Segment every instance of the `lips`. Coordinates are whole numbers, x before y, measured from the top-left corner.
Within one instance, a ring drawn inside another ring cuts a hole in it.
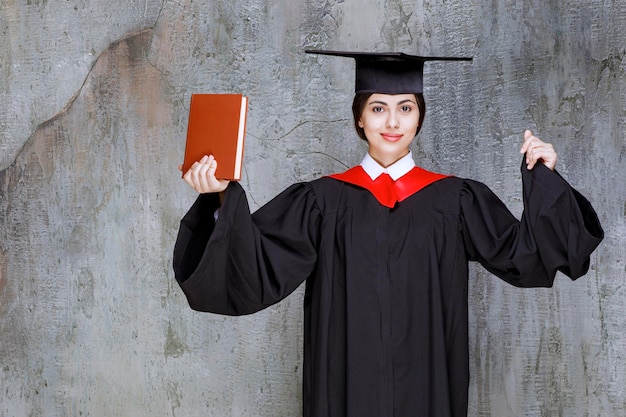
[[[391,142],[396,142],[400,140],[403,136],[404,135],[399,134],[383,133],[381,135],[384,140]]]

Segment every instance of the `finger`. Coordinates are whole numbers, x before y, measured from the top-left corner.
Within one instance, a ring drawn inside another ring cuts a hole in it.
[[[529,138],[526,144],[525,160],[526,160],[527,167],[530,171],[536,163],[537,159],[537,146],[535,138]]]
[[[547,145],[552,146],[547,144],[537,137],[532,135],[527,137],[522,149],[526,154],[526,162],[529,163],[534,159],[534,163],[537,158],[532,156],[536,149],[539,149]]]
[[[183,178],[188,185],[192,188],[195,189],[195,186],[192,179],[192,172],[190,168],[183,176]]]
[[[205,164],[199,162],[195,162],[185,174],[183,177],[190,186],[197,191],[200,185],[199,180],[202,171]]]
[[[201,193],[205,193],[213,191],[211,190],[209,178],[205,175],[198,178],[198,186],[197,191]]]
[[[210,168],[212,161],[210,157],[207,157],[207,159],[202,161],[202,162],[198,164],[198,171],[201,175],[205,175],[206,173]]]
[[[222,185],[221,183],[215,176],[216,171],[218,166],[217,162],[211,154],[207,160],[203,167],[203,169],[201,172],[202,180],[202,184],[203,188],[211,192],[218,190]]]
[[[217,162],[214,158],[210,163],[208,171],[209,175],[215,176],[215,175],[217,168]]]
[[[529,144],[526,153],[526,158],[527,168],[530,170],[534,167],[538,159],[539,149],[539,147],[535,144],[530,143],[532,144]]]
[[[526,162],[527,164],[527,168],[528,170],[532,170],[534,168],[536,160],[527,158]]]
[[[531,138],[533,138],[533,136],[532,131],[528,130],[525,130],[524,135],[523,143],[520,150],[520,154],[521,152],[522,154],[526,152],[528,147],[530,143]]]
[[[544,146],[538,147],[534,149],[533,154],[533,160],[534,164],[541,162],[545,165],[550,169],[553,170],[556,164],[557,159],[557,155],[552,145],[547,144]]]
[[[527,157],[529,169],[532,169],[537,162],[541,162],[545,165],[550,169],[553,170],[555,167],[557,159],[557,155],[552,144],[547,144],[542,142],[540,145],[536,145],[531,148],[527,153]]]
[[[528,138],[532,136],[533,136],[533,134],[531,130],[530,129],[526,129],[524,132],[524,136],[526,140]]]

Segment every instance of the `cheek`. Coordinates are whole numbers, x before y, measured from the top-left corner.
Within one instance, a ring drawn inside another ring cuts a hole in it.
[[[369,115],[366,117],[362,117],[360,121],[360,126],[365,130],[377,130],[385,126],[385,121],[384,117],[375,115]]]
[[[408,129],[415,130],[419,127],[419,116],[415,116],[411,115],[413,116],[407,118],[406,121],[406,125]]]

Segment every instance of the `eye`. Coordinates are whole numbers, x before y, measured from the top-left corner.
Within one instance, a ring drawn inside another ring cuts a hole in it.
[[[384,111],[383,107],[381,106],[374,106],[372,109],[373,112],[375,113],[379,113]]]
[[[409,105],[404,105],[401,107],[401,111],[407,113],[412,111],[412,107]]]

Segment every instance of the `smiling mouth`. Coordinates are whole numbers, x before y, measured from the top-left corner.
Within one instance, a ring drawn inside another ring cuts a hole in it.
[[[402,135],[400,134],[381,134],[382,137],[387,141],[391,142],[395,142],[399,141],[402,137]]]

